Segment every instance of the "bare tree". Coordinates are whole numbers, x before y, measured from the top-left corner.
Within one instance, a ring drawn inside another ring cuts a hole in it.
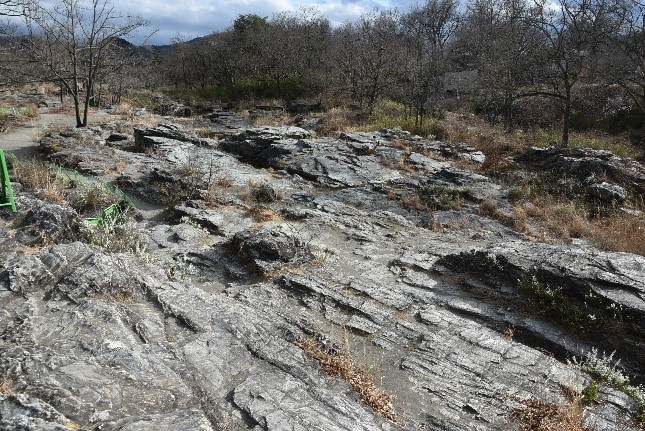
[[[316,79],[317,72],[325,68],[325,57],[328,52],[329,40],[331,33],[331,24],[314,10],[303,9],[299,14],[282,13],[275,16],[260,32],[264,45],[260,59],[260,72],[262,76],[269,80],[274,88],[288,101],[298,95],[316,93],[322,83]]]
[[[185,89],[198,88],[204,91],[208,86],[213,84],[216,64],[216,60],[213,37],[204,37],[195,39],[187,42],[182,35],[178,34],[172,40],[172,48],[167,58],[168,67],[167,68],[169,77],[176,88],[181,82]]]
[[[459,26],[462,18],[458,10],[458,2],[454,0],[427,0],[424,5],[414,7],[408,14],[403,17],[403,29],[406,37],[407,57],[407,67],[401,69],[400,81],[406,89],[407,98],[414,108],[416,126],[422,125],[424,118],[427,113],[427,105],[432,97],[437,98],[443,88],[444,80],[448,65],[448,45]]]
[[[532,71],[543,62],[541,54],[538,50],[540,34],[535,28],[527,24],[526,18],[530,5],[529,0],[474,0],[469,4],[464,25],[461,27],[456,49],[462,57],[461,61],[478,70],[482,110],[494,121],[502,114],[506,128],[511,129],[515,122],[513,111],[514,102],[523,96],[526,89],[532,82]]]
[[[15,65],[17,62],[17,58],[13,44],[10,39],[16,35],[16,27],[15,23],[8,20],[0,21],[0,52],[2,59],[0,62],[0,87],[4,87],[16,83],[17,69]],[[0,0],[0,17],[18,17],[22,15],[23,11],[19,0]]]
[[[9,16],[18,17],[23,15],[24,11],[22,0],[0,0],[0,16]]]
[[[605,57],[600,69],[605,82],[618,84],[622,87],[641,111],[645,112],[645,6],[642,2],[625,0],[618,3],[614,13],[618,30],[607,35],[611,43],[611,48]]]
[[[540,32],[542,39],[539,47],[544,63],[541,67],[534,70],[539,73],[534,78],[543,85],[525,95],[553,97],[559,100],[563,109],[562,145],[567,147],[569,140],[573,95],[573,88],[580,80],[591,76],[599,50],[604,46],[607,34],[613,32],[613,0],[559,0],[554,3],[547,0],[534,0],[533,6],[525,19],[527,23]]]
[[[382,12],[363,16],[355,24],[347,24],[336,33],[339,38],[338,61],[344,80],[348,85],[352,99],[362,105],[366,104],[371,113],[377,100],[396,83],[397,69],[400,63],[402,49],[400,36],[399,15],[393,12]]]
[[[97,78],[106,67],[109,60],[110,47],[120,38],[125,37],[147,24],[144,20],[137,16],[124,15],[116,11],[108,0],[61,0],[52,7],[35,1],[30,1],[25,10],[25,22],[27,29],[27,35],[22,46],[25,53],[37,68],[35,78],[59,83],[71,94],[74,104],[77,127],[86,127],[88,123],[88,110]]]

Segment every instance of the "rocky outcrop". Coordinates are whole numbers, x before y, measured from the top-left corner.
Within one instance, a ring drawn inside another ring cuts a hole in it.
[[[248,129],[224,141],[220,145],[223,150],[239,155],[245,161],[261,167],[271,167],[282,169],[307,179],[334,186],[353,187],[369,183],[386,181],[400,176],[397,171],[383,166],[378,158],[369,152],[330,138],[310,139],[311,132],[296,127],[280,128],[265,127],[261,129]]]
[[[82,238],[82,223],[79,214],[71,208],[54,203],[49,203],[23,196],[17,197],[17,204],[24,215],[17,224],[16,239],[24,245],[39,246],[55,243],[73,242]]]
[[[195,145],[208,147],[213,145],[214,141],[204,138],[200,138],[183,130],[180,126],[173,124],[159,124],[158,126],[145,129],[134,128],[135,148],[140,151],[144,151],[158,144],[168,143],[170,141],[188,142]]]
[[[240,156],[246,161],[265,167],[273,166],[286,156],[294,156],[299,151],[298,146],[298,140],[310,137],[312,133],[304,129],[296,127],[265,127],[261,128],[247,129],[227,139],[220,143],[220,147],[224,150]]]
[[[217,132],[224,132],[233,131],[237,132],[237,129],[251,126],[251,121],[248,119],[236,113],[225,111],[216,111],[207,116],[210,121],[210,126]]]
[[[645,317],[645,258],[627,253],[607,253],[579,244],[573,247],[521,242],[511,242],[442,257],[437,263],[459,273],[465,273],[484,281],[489,287],[481,286],[483,290],[490,292],[505,290],[508,295],[505,302],[519,309],[525,309],[521,304],[533,296],[546,294],[547,298],[542,303],[543,310],[525,310],[529,313],[541,314],[547,319],[573,331],[580,341],[584,340],[590,344],[594,343],[607,351],[620,351],[623,364],[639,379],[645,378],[641,371],[645,368],[645,362],[640,352],[645,333],[640,323]],[[572,354],[580,354],[578,347],[566,345],[568,337],[561,337],[556,342],[561,350]],[[615,336],[615,324],[622,327],[620,338]],[[539,333],[533,327],[528,329]],[[523,292],[517,287],[524,287]]]
[[[286,265],[300,265],[311,258],[305,239],[294,230],[290,229],[286,226],[278,226],[272,227],[266,226],[257,230],[242,231],[235,234],[231,243],[231,249],[244,261],[248,261],[260,273],[267,274],[277,270]]]
[[[95,175],[105,175],[117,169],[121,161],[112,148],[104,145],[103,132],[99,127],[85,130],[71,129],[52,133],[39,141],[39,151],[48,160],[58,165],[84,173]]]
[[[592,379],[565,360],[596,349],[614,351],[622,369],[641,382],[644,299],[643,259],[632,255],[599,251],[577,240],[569,245],[536,243],[474,209],[490,199],[504,209],[507,194],[491,179],[467,168],[483,161],[471,147],[424,140],[398,130],[345,134],[338,139],[313,137],[307,130],[292,127],[244,129],[219,142],[200,143],[179,128],[165,126],[137,131],[140,145],[151,145],[154,151],[140,153],[108,148],[126,162],[119,180],[148,203],[166,189],[165,217],[147,217],[139,223],[150,233],[150,257],[145,261],[78,242],[72,234],[80,224],[72,212],[32,199],[38,227],[57,240],[38,244],[15,229],[24,219],[6,215],[0,219],[0,337],[4,349],[0,359],[0,427],[22,426],[27,429],[242,430],[501,430],[516,429],[510,413],[528,399],[567,405],[569,393],[580,393]],[[327,355],[346,354],[347,361],[368,370],[376,384],[393,396],[394,422],[377,415],[347,381],[329,375],[298,347],[304,339],[318,343]],[[636,430],[634,401],[614,387],[600,383],[599,402],[584,405],[585,424],[597,431]],[[260,183],[275,191],[269,202],[258,202],[252,191]]]
[[[227,422],[232,429],[248,429],[258,426],[270,430],[282,430],[308,423],[321,430],[381,430],[384,423],[352,397],[345,384],[323,377],[297,347],[281,338],[279,326],[284,321],[270,310],[263,311],[229,300],[222,301],[196,288],[169,282],[160,274],[125,256],[110,255],[80,242],[55,247],[38,256],[19,258],[6,269],[10,272],[20,268],[33,275],[31,280],[9,277],[0,291],[4,306],[0,318],[3,328],[4,351],[0,364],[3,376],[11,381],[11,392],[32,394],[30,402],[21,396],[1,394],[3,423],[33,423],[32,429],[62,429],[72,423],[83,428],[99,424],[104,429],[211,429]],[[47,355],[26,355],[31,346]],[[10,291],[22,291],[21,297]]]
[[[533,148],[515,159],[530,167],[564,173],[588,184],[599,183],[605,179],[622,186],[634,193],[641,194],[645,193],[645,167],[631,158],[619,157],[608,151],[585,148],[563,148],[551,147],[547,148]]]

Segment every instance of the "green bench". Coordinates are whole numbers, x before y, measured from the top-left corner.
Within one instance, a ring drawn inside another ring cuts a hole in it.
[[[109,206],[102,211],[99,217],[85,219],[90,225],[101,226],[121,216],[123,212],[123,210],[119,204],[115,203]]]
[[[1,185],[0,196],[1,201],[0,203],[0,207],[10,206],[13,212],[16,213],[17,211],[14,197],[6,163],[4,151],[0,148],[0,160],[2,172],[0,175],[0,187]]]

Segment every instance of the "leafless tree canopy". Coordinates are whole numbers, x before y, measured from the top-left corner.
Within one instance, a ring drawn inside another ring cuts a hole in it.
[[[78,128],[87,126],[89,104],[94,93],[94,86],[108,73],[124,60],[115,54],[115,42],[129,35],[146,24],[142,18],[121,13],[112,6],[109,0],[60,0],[52,5],[33,0],[21,0],[19,4],[12,0],[0,0],[3,11],[15,11],[23,20],[27,34],[16,34],[10,42],[3,45],[6,52],[10,52],[18,67],[12,68],[15,80],[25,82],[48,81],[57,83],[73,97]],[[9,78],[8,73],[3,73],[4,78]]]
[[[316,13],[284,14],[269,18],[251,14],[238,17],[229,30],[214,34],[199,41],[177,41],[165,67],[167,76],[173,85],[202,90],[219,88],[223,97],[241,96],[249,92],[258,95],[281,97],[288,101],[296,97],[316,97],[324,94],[345,97],[371,111],[379,99],[386,98],[403,104],[418,126],[448,98],[468,98],[492,119],[501,119],[510,129],[521,120],[516,112],[518,102],[543,98],[560,111],[562,122],[562,144],[568,144],[574,106],[578,101],[578,94],[594,86],[615,93],[617,87],[645,114],[645,44],[643,21],[645,13],[642,2],[630,0],[476,0],[428,0],[403,12],[373,12],[335,29]],[[460,85],[452,83],[459,77],[463,77]]]
[[[387,99],[403,105],[418,126],[450,100],[471,104],[493,121],[502,121],[510,129],[522,121],[517,106],[528,100],[548,100],[549,109],[558,112],[562,120],[562,143],[566,146],[581,93],[610,93],[622,100],[623,111],[635,108],[645,118],[645,40],[643,19],[645,9],[641,0],[427,0],[405,11],[374,12],[337,28],[314,10],[278,14],[270,18],[252,14],[238,16],[229,29],[190,41],[178,34],[170,48],[146,57],[147,61],[134,61],[117,42],[145,24],[141,18],[121,14],[106,0],[59,0],[50,7],[34,0],[0,0],[0,14],[23,13],[28,32],[15,54],[29,59],[33,76],[24,79],[56,81],[75,98],[78,125],[87,125],[87,106],[92,96],[106,84],[125,92],[125,85],[116,72],[128,70],[128,77],[145,76],[140,85],[158,86],[165,84],[178,90],[203,92],[221,100],[234,100],[249,96],[282,98],[288,105],[300,99],[344,99],[371,112],[379,100]],[[0,69],[2,78],[9,76],[7,62]]]

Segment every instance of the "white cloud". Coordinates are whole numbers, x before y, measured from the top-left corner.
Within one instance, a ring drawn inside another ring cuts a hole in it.
[[[390,1],[386,0],[371,0],[367,1],[349,0],[246,0],[141,0],[134,2],[123,0],[110,0],[117,9],[138,13],[150,22],[151,27],[158,29],[157,33],[150,39],[149,43],[160,44],[167,44],[173,36],[179,33],[188,39],[227,29],[238,15],[251,13],[270,18],[277,12],[296,12],[303,7],[312,7],[318,10],[335,25],[356,20],[360,15],[368,13],[376,8],[383,10],[394,8],[404,11],[417,0]]]

